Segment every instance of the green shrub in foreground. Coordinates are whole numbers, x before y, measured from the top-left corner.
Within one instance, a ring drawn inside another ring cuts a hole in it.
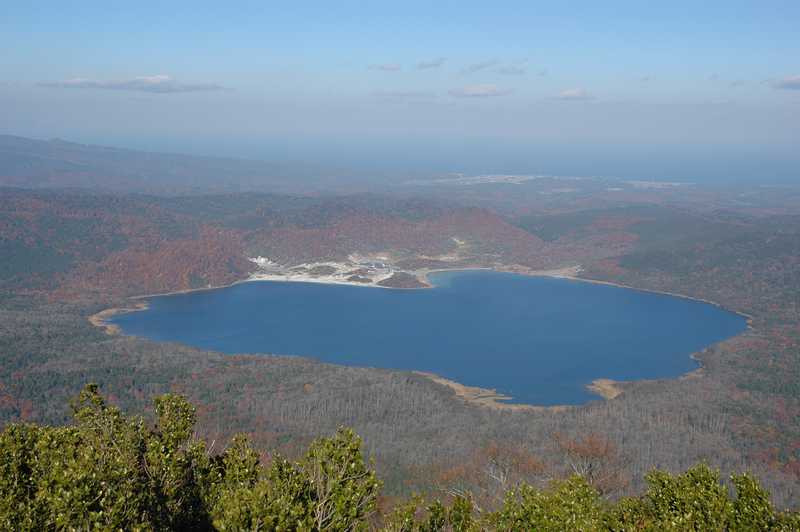
[[[277,456],[265,466],[244,437],[236,437],[222,456],[210,456],[203,442],[190,439],[195,425],[195,410],[184,398],[170,394],[155,399],[157,423],[150,429],[140,417],[128,417],[102,400],[95,385],[88,385],[75,402],[75,425],[67,427],[43,427],[27,424],[9,425],[0,435],[0,530],[355,530],[365,528],[366,519],[373,510],[380,485],[363,460],[357,435],[343,428],[333,437],[316,440],[303,460],[293,464]]]
[[[581,476],[552,482],[545,490],[521,483],[507,492],[499,510],[478,509],[467,494],[442,502],[413,497],[385,516],[373,516],[381,484],[362,458],[360,440],[351,430],[341,429],[332,437],[315,440],[301,460],[292,462],[275,455],[265,464],[243,435],[235,438],[221,455],[211,456],[202,442],[192,438],[195,422],[195,409],[181,396],[168,394],[155,399],[156,422],[151,428],[141,417],[124,415],[116,408],[106,404],[93,384],[84,389],[74,403],[75,424],[64,427],[44,427],[31,424],[11,424],[0,433],[0,530],[311,530],[350,531],[382,526],[385,531],[438,531],[517,530],[714,531],[800,530],[799,514],[775,512],[768,495],[749,475],[735,475],[730,479],[736,493],[732,497],[715,470],[700,464],[677,476],[655,470],[647,476],[648,490],[642,495],[609,502]]]

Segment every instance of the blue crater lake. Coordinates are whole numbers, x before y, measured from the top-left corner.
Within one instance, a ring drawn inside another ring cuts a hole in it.
[[[434,289],[402,290],[327,284],[264,281],[243,283],[226,288],[149,298],[149,310],[120,315],[113,320],[125,333],[162,341],[172,341],[226,353],[267,353],[301,355],[336,364],[432,372],[467,385],[493,388],[514,398],[513,402],[543,405],[579,404],[598,398],[584,387],[596,378],[627,380],[677,377],[698,367],[690,355],[747,329],[744,317],[703,302],[616,287],[568,280],[475,270],[431,274]]]

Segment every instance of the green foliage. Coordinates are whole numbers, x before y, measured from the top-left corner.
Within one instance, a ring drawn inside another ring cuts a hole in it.
[[[447,521],[455,532],[468,532],[479,529],[478,525],[473,517],[473,513],[474,507],[471,499],[461,496],[455,498],[451,507],[447,513]]]
[[[602,529],[606,530],[621,531],[633,531],[646,530],[650,518],[643,500],[635,497],[624,497],[618,500],[616,504],[608,508],[604,516]]]
[[[245,437],[236,437],[221,457],[210,457],[203,443],[191,439],[195,421],[195,410],[183,397],[168,394],[155,399],[156,425],[150,429],[140,417],[127,417],[103,400],[96,385],[88,385],[73,403],[75,425],[64,427],[41,427],[25,424],[11,424],[0,435],[0,528],[7,530],[188,530],[356,530],[365,528],[368,515],[373,511],[380,484],[361,458],[361,442],[350,430],[342,430],[333,437],[315,441],[303,462],[294,464],[277,457],[265,468]]]
[[[545,531],[578,530],[599,530],[603,512],[600,496],[596,490],[590,486],[586,480],[577,475],[566,480],[553,482],[549,490],[539,490],[528,485],[522,485],[519,489],[510,491],[507,495],[501,510],[490,518],[497,529],[511,531],[530,529]]]
[[[440,501],[435,501],[427,507],[427,516],[425,521],[420,525],[420,532],[434,532],[443,529],[448,520],[448,516],[450,515]]]
[[[321,438],[312,444],[304,460],[296,464],[274,456],[268,468],[260,467],[258,456],[244,438],[236,438],[222,458],[222,478],[212,504],[213,525],[220,530],[360,530],[366,528],[366,519],[374,509],[380,485],[374,474],[362,460],[360,439],[351,431],[342,429],[333,438]]]
[[[254,454],[250,448],[234,460],[228,455],[225,459],[227,464],[236,464],[231,476],[225,469],[225,477],[215,501],[211,506],[214,527],[219,530],[310,530],[314,529],[310,508],[309,481],[296,466],[284,460],[275,460],[266,472],[256,462],[251,461]],[[241,447],[235,452],[242,453]]]
[[[30,424],[10,424],[0,434],[0,530],[282,530],[347,531],[367,530],[381,486],[362,456],[360,439],[350,429],[340,429],[334,436],[313,441],[304,457],[295,463],[273,454],[265,461],[244,436],[236,436],[221,455],[211,456],[202,442],[192,439],[196,411],[184,398],[170,393],[155,399],[156,424],[151,427],[141,417],[127,416],[103,400],[96,385],[88,385],[73,403],[75,424],[63,427],[42,427]],[[720,480],[719,472],[701,464],[678,476],[656,470],[647,475],[648,489],[643,495],[609,502],[581,476],[553,481],[545,490],[524,483],[506,494],[501,507],[493,512],[477,507],[468,493],[451,498],[448,504],[436,501],[426,504],[419,495],[397,506],[384,522],[386,532],[560,530],[712,531],[799,530],[799,514],[775,512],[768,493],[748,474],[731,476],[735,497]]]
[[[373,511],[380,486],[373,472],[367,468],[360,453],[361,441],[351,429],[340,429],[333,438],[321,438],[312,443],[308,452],[301,465],[310,480],[314,519],[317,530],[350,530],[353,523],[363,522],[365,516]]]
[[[419,508],[423,502],[421,497],[417,495],[413,495],[407,502],[397,505],[391,513],[387,517],[384,529],[387,532],[415,532],[421,530],[422,522],[418,518]]]
[[[756,480],[747,474],[731,476],[731,481],[736,491],[736,498],[731,501],[727,488],[720,483],[719,473],[702,464],[691,468],[682,475],[675,476],[655,470],[646,477],[650,487],[642,498],[624,498],[608,509],[605,519],[605,525],[608,530],[699,531],[727,531],[734,532],[784,530],[797,530],[800,523],[797,514],[783,514],[775,512],[769,500],[769,494],[761,488]]]
[[[735,487],[737,495],[732,505],[729,527],[731,531],[767,530],[774,526],[774,511],[767,492],[761,488],[756,480],[747,474],[733,475],[730,480]]]
[[[674,476],[664,472],[653,471],[646,477],[649,487],[645,496],[654,519],[661,525],[663,530],[722,530],[728,516],[733,509],[725,487],[720,484],[719,473],[702,464],[689,469],[684,475]]]
[[[19,530],[32,529],[38,524],[36,506],[30,503],[35,499],[37,487],[34,481],[33,468],[35,463],[36,443],[39,439],[41,430],[37,427],[29,425],[10,425],[0,435],[0,448],[3,452],[0,456],[0,511],[0,528],[7,530]]]
[[[479,525],[473,515],[474,510],[472,502],[468,499],[461,497],[456,497],[449,508],[437,500],[425,506],[422,497],[415,495],[408,502],[398,505],[386,520],[383,530],[387,532],[437,532],[445,530],[462,531],[480,530]]]

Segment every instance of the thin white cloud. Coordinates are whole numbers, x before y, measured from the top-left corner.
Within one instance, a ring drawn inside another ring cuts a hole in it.
[[[470,74],[482,71],[499,65],[501,63],[496,60],[488,60],[469,65],[461,72]]]
[[[183,83],[163,74],[159,75],[135,77],[131,79],[106,81],[83,78],[76,78],[54,82],[40,82],[38,86],[50,88],[87,89],[133,91],[164,94],[169,93],[202,92],[228,90],[219,84],[209,83]]]
[[[773,88],[777,89],[788,90],[800,90],[800,75],[786,77],[780,80],[773,81],[771,84]]]
[[[446,58],[440,57],[433,59],[429,60],[421,61],[417,64],[417,69],[422,70],[433,69],[437,69],[444,65]]]
[[[385,64],[374,64],[367,67],[371,70],[381,71],[388,72],[395,72],[401,70],[401,65],[394,63],[389,63]]]
[[[574,101],[581,101],[592,100],[596,98],[586,90],[582,88],[574,88],[572,89],[566,89],[560,92],[556,98],[556,99]]]
[[[496,85],[490,84],[483,84],[479,85],[471,85],[455,89],[449,91],[449,94],[454,97],[465,98],[484,98],[502,96],[510,94],[510,90],[498,88]]]

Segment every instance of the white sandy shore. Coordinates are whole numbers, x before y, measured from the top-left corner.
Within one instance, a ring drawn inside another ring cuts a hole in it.
[[[509,267],[503,267],[471,266],[467,265],[454,268],[443,268],[402,271],[403,270],[392,271],[386,274],[371,275],[367,273],[364,277],[371,279],[371,283],[361,282],[348,280],[344,275],[338,272],[330,275],[313,275],[309,273],[302,273],[289,271],[285,272],[257,272],[241,282],[264,281],[298,282],[372,287],[390,289],[394,288],[377,284],[389,278],[395,273],[406,273],[414,276],[423,286],[418,289],[434,287],[428,276],[432,274],[463,271],[473,271],[477,270],[502,272],[507,273],[515,273],[523,275],[547,277],[584,281],[586,280],[577,277],[581,270],[581,266],[571,266],[558,269],[544,270],[532,270],[522,267],[513,266]]]
[[[391,288],[375,284],[389,277],[388,276],[369,283],[353,281],[347,279],[339,276],[315,276],[307,274],[285,274],[257,273],[240,282],[270,281],[291,282],[314,283],[324,284],[347,285],[364,287]]]

